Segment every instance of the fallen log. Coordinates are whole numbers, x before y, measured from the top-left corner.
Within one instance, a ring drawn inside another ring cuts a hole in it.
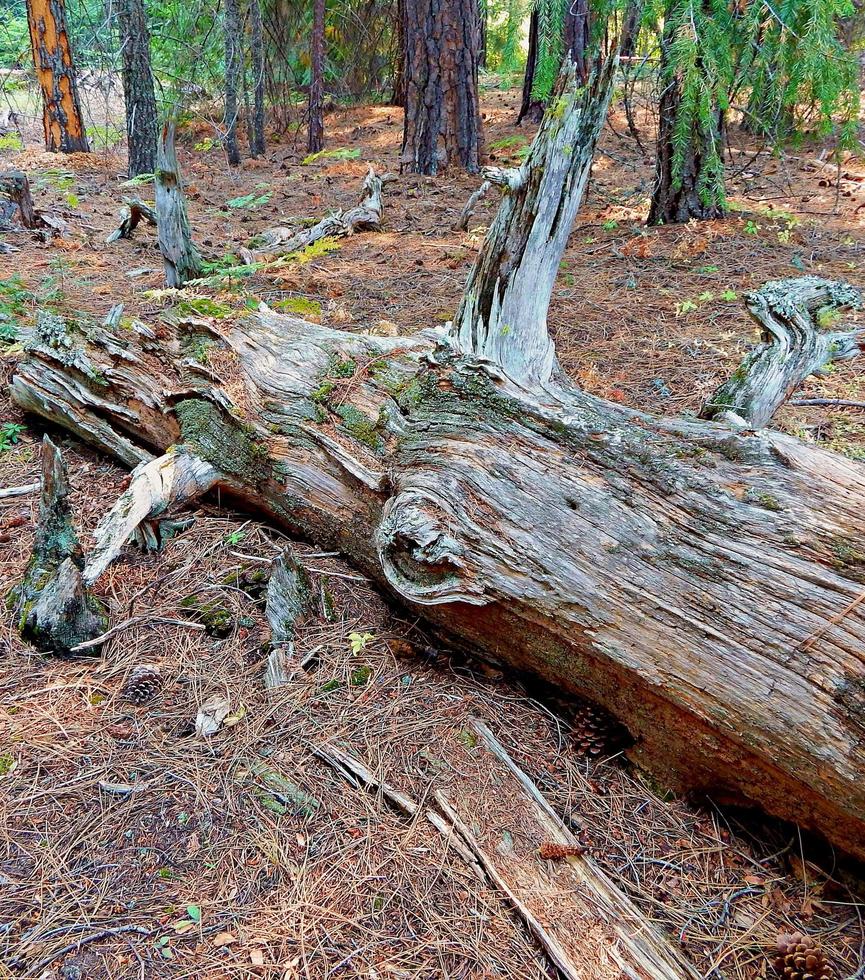
[[[391,174],[377,175],[371,165],[363,184],[360,201],[355,207],[344,211],[340,210],[323,218],[311,227],[303,229],[291,226],[281,226],[267,229],[255,238],[253,247],[240,249],[240,255],[245,264],[253,264],[297,252],[326,237],[344,237],[359,231],[380,230],[383,206],[382,195],[383,186],[396,178]]]
[[[546,326],[546,308],[571,221],[584,189],[609,93],[610,68],[578,90],[568,65],[525,164],[510,178],[451,330],[430,330],[408,338],[352,335],[267,310],[220,327],[221,363],[234,362],[234,396],[185,367],[179,336],[149,347],[132,335],[124,359],[108,350],[105,335],[76,332],[30,346],[11,383],[15,402],[128,463],[175,470],[180,461],[206,474],[198,489],[212,487],[329,550],[340,550],[396,598],[456,641],[600,703],[625,724],[636,740],[630,756],[669,787],[755,801],[774,814],[820,831],[841,848],[865,858],[865,623],[860,597],[865,582],[864,465],[740,420],[663,419],[595,398],[562,378]],[[92,583],[129,535],[136,479],[104,521],[84,579]],[[826,306],[853,295],[837,285],[810,280],[787,285],[791,298],[821,289]],[[151,507],[164,510],[175,494],[167,478]]]

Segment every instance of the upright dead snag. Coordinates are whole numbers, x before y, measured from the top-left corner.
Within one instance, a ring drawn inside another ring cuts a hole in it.
[[[13,204],[17,205],[22,226],[27,229],[35,229],[42,225],[33,203],[28,176],[23,171],[8,171],[0,174],[0,193],[7,197]]]
[[[44,652],[67,653],[79,643],[93,639],[103,633],[108,623],[104,608],[86,590],[82,574],[84,563],[83,552],[73,526],[68,502],[69,490],[66,469],[59,450],[46,435],[42,447],[42,486],[38,529],[32,556],[23,581],[14,593],[15,609],[22,636]]]
[[[43,124],[46,149],[51,152],[88,152],[89,148],[82,117],[70,44],[66,25],[65,0],[27,0],[28,22],[34,63],[43,98]]]
[[[197,277],[200,271],[201,257],[192,239],[175,144],[175,123],[169,122],[164,125],[157,158],[157,167],[155,177],[158,238],[164,263],[167,287],[181,287],[187,280]]]
[[[610,98],[615,59],[609,59],[584,88],[577,85],[575,64],[567,62],[559,77],[550,105],[524,164],[514,170],[486,169],[483,176],[502,187],[504,200],[490,228],[478,258],[469,275],[453,326],[452,337],[459,350],[498,364],[512,380],[527,386],[546,385],[556,368],[554,346],[548,332],[546,318],[559,263],[589,179],[596,144],[605,119]]]

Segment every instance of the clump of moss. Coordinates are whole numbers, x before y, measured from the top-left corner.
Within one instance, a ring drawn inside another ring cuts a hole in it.
[[[301,316],[320,316],[322,312],[321,302],[303,297],[291,297],[279,301],[274,304],[276,308],[282,311],[297,314]]]
[[[768,492],[751,487],[747,489],[744,495],[744,500],[749,503],[754,504],[767,510],[775,512],[782,512],[784,508],[778,498]]]
[[[207,635],[223,639],[231,633],[233,626],[233,616],[227,608],[216,602],[205,601],[195,594],[191,594],[180,601],[181,608],[204,626]]]
[[[379,451],[382,447],[382,442],[376,430],[377,423],[371,420],[361,412],[352,406],[348,405],[339,405],[335,409],[336,414],[344,421],[340,427],[344,429],[358,441],[372,449]]]

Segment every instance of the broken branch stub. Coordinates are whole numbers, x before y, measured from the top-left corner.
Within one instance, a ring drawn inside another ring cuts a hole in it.
[[[42,484],[38,528],[31,559],[22,582],[13,593],[20,634],[40,651],[67,654],[77,645],[100,635],[108,625],[104,606],[88,593],[82,573],[84,561],[82,549],[73,525],[69,503],[69,488],[66,468],[58,449],[46,435],[42,445]]]
[[[831,329],[841,309],[862,308],[861,292],[845,283],[806,276],[769,282],[746,296],[746,304],[750,313],[763,329],[763,343],[747,356],[732,377],[717,389],[701,408],[701,418],[727,420],[757,429],[767,425],[776,412],[808,377],[825,369],[831,362],[857,357],[864,343],[865,326],[848,331]]]
[[[556,356],[547,326],[547,314],[557,272],[577,212],[583,200],[599,135],[604,123],[611,94],[615,59],[610,58],[595,70],[587,86],[577,86],[575,65],[567,58],[550,103],[524,165],[515,170],[485,169],[485,178],[502,186],[503,200],[469,276],[452,328],[452,340],[457,350],[497,364],[511,380],[526,388],[544,388],[556,369]]]

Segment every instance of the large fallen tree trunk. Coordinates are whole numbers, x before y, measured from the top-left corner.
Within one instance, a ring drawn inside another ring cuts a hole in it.
[[[143,334],[113,337],[103,332],[34,335],[11,385],[16,402],[137,468],[129,488],[102,523],[83,578],[93,584],[139,520],[157,520],[178,490],[184,499],[214,486],[295,532],[343,552],[408,606],[461,642],[603,704],[627,725],[636,741],[631,755],[669,786],[757,801],[774,814],[816,828],[850,853],[865,857],[865,620],[859,601],[865,594],[865,466],[774,431],[750,429],[739,411],[732,422],[656,418],[591,396],[560,379],[545,323],[546,307],[570,221],[586,182],[610,80],[609,70],[581,91],[566,70],[525,165],[505,183],[505,202],[487,237],[454,328],[405,338],[358,337],[267,310],[220,328],[220,374],[233,357],[232,378],[205,384],[181,354],[188,335],[151,344]],[[828,306],[854,297],[837,285],[796,279],[784,294],[808,317],[816,290]]]

